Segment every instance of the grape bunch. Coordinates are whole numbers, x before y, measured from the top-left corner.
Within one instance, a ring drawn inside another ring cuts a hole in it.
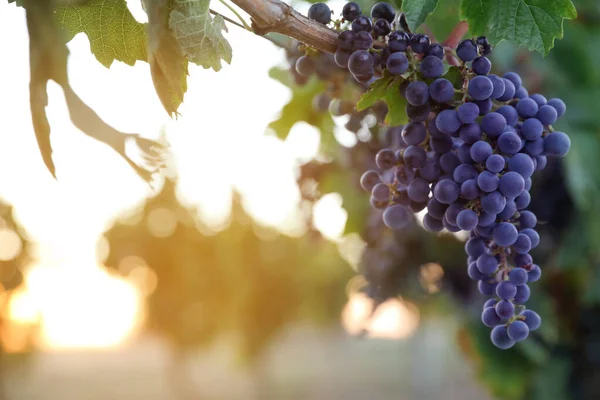
[[[363,16],[357,3],[347,3],[343,10],[343,19],[349,22],[350,29],[340,31],[335,59],[338,65],[349,70],[356,82],[369,83],[387,74],[402,81],[398,89],[407,102],[406,111],[409,121],[405,126],[390,128],[397,131],[396,146],[379,150],[375,159],[378,169],[367,170],[361,177],[361,186],[371,193],[371,206],[382,211],[383,222],[391,229],[404,229],[414,218],[414,214],[424,210],[423,225],[429,231],[469,232],[470,237],[466,244],[468,275],[477,282],[481,294],[494,297],[485,303],[481,321],[491,329],[491,340],[495,346],[507,350],[541,325],[540,315],[524,307],[530,296],[529,283],[540,279],[541,271],[528,253],[539,244],[540,238],[535,229],[538,219],[528,209],[533,172],[544,169],[548,157],[564,157],[569,150],[570,140],[566,133],[554,131],[553,125],[567,110],[561,99],[547,99],[539,94],[529,94],[517,73],[509,72],[502,76],[491,74],[492,65],[487,56],[492,50],[485,37],[462,40],[454,50],[433,42],[425,35],[396,29],[396,12],[388,3],[377,3],[371,11],[371,18]],[[456,65],[460,75],[458,80],[450,74],[444,60]]]

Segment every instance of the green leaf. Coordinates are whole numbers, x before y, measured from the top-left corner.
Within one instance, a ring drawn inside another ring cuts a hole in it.
[[[404,124],[409,120],[406,114],[406,107],[407,103],[405,98],[401,95],[399,87],[403,80],[402,78],[396,78],[385,91],[384,100],[388,107],[388,113],[385,118],[385,123],[391,126],[396,126]]]
[[[209,0],[175,0],[173,6],[170,17],[169,24],[179,42],[184,53],[190,61],[205,68],[212,68],[216,71],[221,70],[221,60],[231,64],[232,54],[232,49],[229,43],[223,36],[221,31],[227,31],[223,18],[218,15],[213,18],[209,11]]]
[[[405,0],[403,9],[405,13],[408,24],[411,30],[414,31],[424,22],[429,14],[433,13],[437,5],[438,0]]]
[[[360,111],[364,110],[374,105],[378,100],[382,100],[384,96],[386,91],[392,82],[394,76],[390,74],[386,70],[383,77],[374,81],[371,85],[368,91],[363,94],[359,100],[356,105],[356,109]]]
[[[538,51],[543,55],[547,54],[554,45],[555,38],[563,38],[563,19],[574,19],[577,15],[576,9],[570,0],[461,0],[461,17],[469,22],[470,32],[474,35],[486,35],[492,43],[497,43],[502,40],[508,40],[528,49]]]
[[[462,73],[459,67],[453,66],[451,66],[443,77],[452,83],[455,89],[461,89],[463,85],[463,78]]]
[[[63,5],[55,7],[55,15],[57,23],[67,33],[67,41],[71,40],[75,35],[82,32],[86,34],[90,42],[92,52],[101,64],[108,68],[115,60],[124,62],[129,65],[134,65],[137,60],[147,61],[146,34],[144,24],[137,22],[129,11],[125,0],[91,0],[81,5]]]

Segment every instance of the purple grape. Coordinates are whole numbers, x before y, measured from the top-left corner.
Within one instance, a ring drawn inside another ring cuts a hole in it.
[[[411,199],[416,202],[424,202],[428,201],[430,191],[429,182],[428,182],[422,178],[415,178],[408,186],[408,194]]]
[[[508,336],[513,340],[517,342],[523,340],[527,338],[529,334],[529,328],[524,322],[517,320],[508,325],[507,332]]]
[[[535,214],[532,212],[527,210],[520,213],[519,221],[520,227],[521,229],[534,228],[537,224],[537,218]]]
[[[369,32],[372,28],[372,22],[370,18],[364,16],[360,16],[353,20],[351,27],[352,31],[356,32],[365,31]]]
[[[343,18],[347,21],[352,21],[360,16],[362,12],[361,7],[355,2],[350,2],[346,4],[345,4],[342,10],[342,14]]]
[[[522,141],[518,134],[513,132],[507,131],[499,135],[497,144],[500,151],[505,154],[509,155],[513,155],[519,152],[523,145]]]
[[[466,39],[461,41],[458,45],[456,49],[457,56],[464,62],[473,61],[477,56],[478,51],[477,46],[472,39]]]
[[[427,52],[430,46],[430,40],[428,36],[427,35],[419,34],[415,34],[410,40],[410,46],[414,52],[419,54],[423,54]]]
[[[557,112],[557,118],[560,118],[566,111],[566,106],[564,102],[560,99],[556,98],[552,98],[554,99],[550,99],[547,103],[547,105],[552,106]]]
[[[538,105],[533,99],[529,98],[520,99],[516,106],[517,111],[520,117],[525,118],[530,118],[535,117],[539,109]]]
[[[380,202],[389,202],[390,195],[391,193],[389,187],[389,186],[384,183],[377,183],[373,188],[371,194],[372,197],[375,201]]]
[[[498,187],[500,178],[496,174],[486,170],[480,173],[477,177],[477,183],[479,188],[484,192],[494,192]]]
[[[497,259],[493,256],[484,253],[478,257],[476,263],[478,270],[482,273],[486,275],[491,275],[496,271],[498,267],[498,263]]]
[[[460,164],[453,172],[453,178],[459,185],[470,179],[473,179],[477,177],[478,173],[474,166],[467,164]]]
[[[541,270],[539,266],[537,265],[533,265],[529,271],[528,274],[528,282],[534,282],[538,281],[541,277]]]
[[[544,138],[544,152],[549,155],[564,157],[568,152],[570,148],[571,143],[570,138],[566,134],[562,132],[554,131]]]
[[[492,154],[492,155],[488,157],[485,163],[487,168],[490,172],[497,173],[501,172],[505,167],[506,162],[505,161],[504,157],[498,154]],[[530,160],[532,159],[531,158],[527,156]],[[509,164],[510,166],[510,162],[509,160]]]
[[[486,76],[476,76],[470,80],[468,87],[468,92],[471,97],[476,100],[482,100],[489,99],[493,92],[493,85],[490,79]]]
[[[371,35],[368,31],[360,31],[354,34],[354,49],[357,50],[367,50],[371,47],[373,43],[373,39]],[[373,53],[372,56],[377,54],[378,53]]]
[[[483,56],[479,56],[481,57],[478,57],[473,60],[471,68],[472,68],[473,72],[478,75],[487,75],[491,70],[491,66],[492,66],[490,61],[487,57]]]
[[[502,320],[497,314],[494,307],[488,307],[483,310],[481,319],[482,319],[483,324],[488,327],[492,328],[501,324]]]
[[[494,345],[500,349],[505,350],[510,348],[514,346],[516,342],[509,337],[507,332],[507,328],[504,326],[497,326],[492,329],[491,334],[491,340]]]
[[[442,61],[438,58],[434,56],[427,56],[420,62],[420,71],[422,75],[425,79],[431,79],[440,77],[444,72],[444,65]]]
[[[423,221],[423,225],[425,229],[431,232],[439,232],[443,230],[444,226],[442,220],[434,218],[428,213],[424,215]]]
[[[381,19],[385,20],[391,24],[394,20],[396,13],[394,7],[390,4],[386,2],[379,2],[372,6],[370,14],[372,19]]]
[[[384,36],[388,35],[391,31],[391,27],[390,22],[384,19],[378,19],[374,22],[373,27],[373,32],[378,36]]]
[[[497,100],[504,102],[510,100],[514,97],[516,90],[516,89],[513,83],[509,80],[503,77],[503,81],[505,86],[504,92],[502,95],[497,98]]]
[[[522,304],[526,303],[529,298],[531,293],[530,289],[527,284],[526,284],[515,287],[517,288],[516,294],[514,296],[514,302],[518,304]]]
[[[516,294],[517,292],[517,288],[514,284],[509,281],[502,281],[497,285],[496,290],[496,295],[500,298],[504,300],[508,300],[513,298]]]
[[[318,2],[320,3],[315,3],[310,6],[307,16],[309,18],[326,25],[331,21],[331,16],[332,12],[330,8],[324,3]]]
[[[400,205],[394,205],[387,207],[383,213],[383,219],[384,223],[388,228],[396,230],[402,229],[410,223],[412,215],[406,208]]]
[[[486,249],[486,245],[484,241],[480,238],[472,238],[467,241],[465,245],[465,250],[468,256],[472,257],[472,258],[476,259],[485,253]],[[462,211],[467,211],[466,209]]]
[[[504,247],[508,247],[512,245],[516,242],[518,234],[516,227],[512,224],[508,222],[501,222],[494,228],[492,236],[495,243],[499,246]]]
[[[503,79],[504,78],[512,82],[516,90],[521,87],[522,83],[522,81],[520,77],[517,73],[513,72],[508,72],[503,75]]]
[[[419,81],[412,81],[406,89],[406,99],[411,105],[416,106],[422,106],[428,101],[429,97],[429,90],[428,86],[425,82]]]
[[[349,69],[352,74],[356,76],[361,76],[371,74],[373,73],[373,66],[372,59],[369,52],[366,50],[358,50],[353,52],[349,59],[348,64]]]
[[[461,191],[460,193],[461,197],[467,200],[473,200],[479,197],[480,193],[479,192],[479,188],[475,179],[470,179],[462,183],[461,187]]]
[[[429,91],[430,97],[435,101],[439,103],[444,103],[449,102],[453,99],[454,95],[454,88],[451,82],[443,78],[436,79],[430,86]],[[432,55],[427,57],[433,57]]]
[[[483,132],[494,138],[500,136],[506,127],[507,123],[506,119],[502,114],[495,112],[491,112],[483,117],[481,124],[481,128]]]
[[[546,125],[550,125],[555,123],[558,117],[558,114],[555,108],[550,105],[541,105],[536,116],[542,124]]]
[[[408,48],[410,39],[407,33],[402,31],[395,31],[390,34],[388,41],[388,47],[392,53],[401,52],[405,52]]]
[[[431,107],[428,102],[422,106],[414,106],[407,103],[405,110],[409,120],[416,122],[423,122],[427,120],[431,111]],[[401,53],[394,53],[397,54],[403,54]]]
[[[488,213],[495,215],[503,211],[506,205],[506,198],[498,191],[496,191],[482,196],[481,201],[481,205],[483,210]]]
[[[452,204],[459,198],[460,192],[458,185],[453,181],[449,179],[439,181],[434,188],[434,195],[436,199],[441,203],[446,204]]]
[[[451,135],[458,131],[461,125],[460,121],[455,110],[447,109],[440,112],[437,116],[435,122],[437,129],[443,133]]]
[[[512,317],[514,314],[514,307],[513,303],[508,300],[501,300],[496,304],[495,308],[496,312],[500,318],[504,319],[508,319]],[[497,290],[497,285],[496,287],[496,292]]]
[[[419,168],[423,167],[426,161],[427,156],[425,151],[422,147],[411,145],[406,148],[403,154],[404,161],[406,165],[415,168]]]
[[[442,46],[438,43],[432,43],[429,48],[427,52],[427,56],[434,56],[440,59],[441,60],[443,60],[444,56],[444,50]]]
[[[513,284],[517,286],[525,284],[528,282],[528,273],[525,269],[521,268],[514,268],[510,271],[509,275],[509,279]]]
[[[364,173],[363,174],[360,179],[360,184],[363,189],[370,192],[374,187],[377,184],[381,182],[381,177],[377,171],[371,170],[369,170]]]
[[[469,209],[465,209],[458,214],[457,219],[457,226],[463,230],[468,231],[472,230],[477,226],[478,222],[478,216],[473,210]]]
[[[531,244],[531,249],[535,248],[539,245],[540,239],[539,234],[533,229],[531,228],[521,229],[521,233],[526,235],[530,238]]]
[[[496,75],[489,75],[488,77],[492,83],[493,85],[493,91],[491,96],[489,97],[492,99],[497,99],[503,95],[505,91],[505,85],[504,80]]]
[[[480,140],[481,138],[481,132],[479,124],[475,123],[469,123],[462,126],[459,131],[459,135],[462,140],[467,144],[471,145]],[[458,112],[460,120],[460,107]],[[474,104],[472,103],[465,103],[468,104]]]
[[[390,169],[397,164],[398,160],[394,151],[390,149],[381,149],[377,154],[375,158],[376,163],[378,167],[384,170]]]
[[[519,173],[523,178],[527,178],[531,177],[534,171],[534,165],[533,161],[531,157],[524,153],[519,153],[510,158],[508,165],[508,169],[515,172]]]
[[[512,171],[506,173],[500,178],[499,189],[501,193],[505,196],[510,198],[514,198],[520,195],[524,189],[524,185],[525,185],[523,177],[519,173]]]
[[[398,53],[393,53],[388,57],[386,62],[386,66],[390,73],[394,75],[400,75],[408,70],[409,63],[407,58],[405,54],[401,52],[396,52]]]
[[[524,254],[528,253],[531,249],[531,241],[529,237],[525,234],[522,233],[518,234],[517,239],[513,245],[513,248],[517,254]]]
[[[479,107],[475,104],[471,102],[468,102],[461,105],[457,108],[457,115],[460,121],[464,124],[470,124],[474,123],[479,115]]]
[[[492,154],[493,150],[491,146],[488,142],[480,140],[474,143],[471,148],[471,157],[475,162],[480,163],[485,163],[488,157]]]
[[[540,327],[541,323],[541,317],[535,312],[531,310],[523,310],[525,311],[521,312],[520,316],[524,317],[524,318],[523,322],[526,324],[529,329],[529,331],[534,331],[538,329]]]

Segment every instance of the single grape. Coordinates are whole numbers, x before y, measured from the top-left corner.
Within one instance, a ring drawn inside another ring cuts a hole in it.
[[[458,158],[461,163],[468,164],[474,164],[474,162],[471,157],[470,154],[471,145],[469,144],[463,143],[458,147],[457,152]],[[460,135],[460,130],[459,133]]]
[[[501,114],[496,112],[492,112],[485,115],[481,122],[481,128],[483,132],[488,134],[490,137],[494,138],[500,136],[506,127],[507,123],[506,118]]]
[[[531,268],[528,273],[528,282],[534,282],[538,281],[541,277],[541,270],[539,266],[534,264]]]
[[[494,273],[498,266],[498,260],[493,256],[484,253],[478,257],[476,263],[478,270],[482,273],[486,275],[490,275]]]
[[[546,167],[547,163],[547,157],[542,155],[538,155],[536,156],[535,157],[535,164],[536,162],[535,168],[537,171],[542,170]]]
[[[525,269],[521,268],[514,268],[510,271],[509,275],[509,279],[513,284],[517,286],[522,285],[528,282],[528,273]]]
[[[388,41],[388,47],[392,53],[401,52],[405,52],[408,48],[410,39],[407,33],[402,31],[395,31],[390,34]]]
[[[544,152],[549,155],[553,155],[563,157],[567,154],[570,148],[571,143],[570,138],[566,134],[562,132],[554,131],[544,138]]]
[[[522,126],[521,132],[526,139],[530,140],[534,140],[539,137],[541,137],[544,129],[542,122],[536,118],[530,118],[525,120]],[[545,106],[547,107],[552,108],[549,106]]]
[[[349,69],[352,74],[356,76],[361,76],[366,74],[373,73],[373,68],[372,59],[369,52],[365,50],[358,50],[353,52],[349,59],[348,64]]]
[[[526,235],[530,238],[531,244],[532,249],[537,247],[539,245],[540,239],[539,234],[533,229],[531,228],[521,229],[521,233]]]
[[[415,178],[408,186],[408,194],[411,199],[416,202],[424,202],[428,201],[430,191],[429,182],[422,178]]]
[[[305,76],[311,76],[316,70],[315,60],[307,56],[302,56],[297,59],[295,66],[296,70],[300,75]]]
[[[493,232],[492,226],[485,226],[479,225],[475,228],[474,232],[479,236],[486,239],[490,239],[492,235],[492,230]]]
[[[390,23],[393,23],[396,13],[394,7],[390,4],[386,2],[379,2],[374,5],[371,9],[371,18],[376,19],[383,19]]]
[[[342,10],[342,14],[343,18],[347,21],[352,21],[360,16],[362,12],[361,7],[355,2],[350,2],[346,4],[345,4]]]
[[[496,217],[500,220],[508,220],[512,218],[516,212],[517,210],[516,204],[514,200],[512,199],[507,199],[507,200],[506,204],[504,208]]]
[[[349,51],[341,49],[337,49],[334,55],[334,58],[335,62],[339,67],[347,69],[348,67],[349,57],[350,59],[351,54]],[[345,31],[348,32],[352,32],[350,31]]]
[[[409,64],[408,60],[405,54],[401,52],[396,52],[398,53],[393,53],[389,56],[387,60],[386,65],[390,73],[394,75],[400,75],[407,71]]]
[[[467,144],[471,145],[480,140],[481,138],[481,132],[479,124],[475,123],[470,123],[462,126],[459,131],[459,135],[462,140]],[[460,106],[458,112],[460,120]],[[474,104],[472,103],[465,103],[468,104]]]
[[[415,34],[410,40],[410,46],[414,52],[419,54],[423,54],[427,52],[430,46],[430,40],[428,36],[427,35],[419,34]]]
[[[524,87],[522,86],[518,88],[515,93],[515,98],[522,99],[527,98],[529,95],[527,89]]]
[[[524,144],[518,134],[513,132],[507,131],[503,133],[498,137],[497,145],[500,151],[504,154],[509,155],[513,155],[518,153]]]
[[[446,211],[448,207],[448,205],[439,202],[434,198],[432,197],[428,202],[427,207],[429,215],[430,214],[435,218],[440,220],[443,218]]]
[[[502,247],[508,247],[514,244],[517,239],[518,233],[516,227],[512,224],[508,222],[501,222],[494,228],[492,236],[496,244]]]
[[[377,171],[371,170],[369,170],[364,173],[363,174],[360,179],[360,184],[362,188],[366,191],[371,191],[375,185],[381,182],[381,177]]]
[[[499,189],[501,193],[505,196],[510,198],[514,198],[521,194],[524,189],[524,179],[519,173],[512,171],[506,173],[500,178]]]
[[[496,290],[496,295],[500,298],[504,300],[508,300],[513,298],[516,294],[517,292],[517,288],[514,284],[509,281],[502,281],[497,285]]]
[[[460,194],[460,190],[457,184],[453,181],[449,179],[445,179],[440,181],[435,185],[434,190],[434,195],[436,199],[441,203],[446,204],[451,204],[455,202],[458,198]]]
[[[517,73],[513,72],[508,72],[503,75],[503,79],[504,78],[512,82],[516,90],[520,88],[522,84],[522,81],[520,77]]]
[[[417,202],[411,201],[409,208],[410,211],[415,214],[418,213],[424,209],[426,208],[427,202]]]
[[[476,43],[471,39],[466,39],[461,41],[458,45],[456,49],[457,56],[464,62],[473,61],[477,56],[478,51]]]
[[[482,280],[478,282],[478,289],[480,293],[484,295],[489,296],[493,294],[495,289],[495,285],[484,281]]]
[[[496,312],[500,318],[504,319],[508,319],[512,317],[514,314],[514,307],[513,303],[508,300],[504,299],[498,302],[495,307]],[[499,285],[496,286],[496,290],[497,292],[497,288]],[[512,285],[513,289],[516,286]]]
[[[517,254],[524,254],[528,253],[531,249],[531,241],[529,237],[525,234],[521,233],[517,236],[517,239],[513,245],[513,248]]]
[[[520,316],[524,317],[523,322],[528,326],[529,330],[530,331],[534,331],[536,330],[540,327],[541,323],[541,317],[535,312],[531,310],[523,310],[525,311],[521,312]]]
[[[560,118],[566,111],[566,106],[564,102],[560,99],[556,98],[552,98],[554,99],[550,99],[547,103],[548,105],[554,107],[557,112],[557,118]]]
[[[438,43],[432,43],[429,48],[427,52],[427,56],[434,56],[440,59],[441,60],[443,60],[444,56],[444,50],[442,46]]]
[[[491,156],[487,158],[486,163],[486,167],[490,172],[497,173],[501,172],[505,167],[506,162],[503,156],[496,154],[492,154]],[[509,160],[509,164],[510,166],[510,162]]]
[[[457,108],[457,115],[460,121],[464,124],[470,124],[474,123],[479,115],[479,107],[475,104],[471,102],[468,102],[461,105]]]
[[[319,2],[311,5],[308,11],[308,18],[316,21],[326,25],[331,21],[331,16],[332,12],[326,3]]]
[[[404,128],[402,132],[402,137],[405,143],[409,145],[418,145],[422,143],[425,139],[427,134],[426,128],[424,124],[420,122],[409,122]]]
[[[486,76],[482,76],[478,75],[471,79],[468,85],[468,92],[471,97],[476,100],[482,100],[489,99],[493,92],[493,85],[490,79]]]
[[[475,228],[478,224],[478,217],[474,210],[469,209],[465,209],[458,214],[457,219],[457,226],[463,230],[469,231]]]
[[[555,123],[558,117],[558,114],[555,108],[550,105],[545,104],[539,107],[538,112],[536,116],[542,124],[546,125],[550,125]]]
[[[524,322],[517,320],[508,325],[507,332],[508,336],[513,340],[517,342],[523,340],[527,338],[529,334],[529,328]]]
[[[477,177],[478,173],[474,166],[467,164],[460,164],[453,172],[453,179],[459,184],[461,184],[468,180],[473,179]]]
[[[471,262],[468,267],[467,271],[468,275],[472,280],[478,281],[489,278],[487,276],[483,274],[478,270],[476,266],[476,262]]]
[[[455,169],[461,164],[459,159],[457,155],[453,152],[444,153],[440,158],[439,162],[443,172],[447,173],[448,175],[452,175]],[[447,177],[451,179],[451,176]]]
[[[523,210],[529,206],[531,199],[531,197],[528,191],[524,190],[521,194],[515,198],[515,204],[517,208],[517,210]]]
[[[534,164],[532,158],[526,154],[522,153],[518,153],[513,156],[509,161],[509,170],[516,172],[523,176],[523,178],[527,178],[531,177],[534,171]]]
[[[533,94],[529,96],[532,99],[537,103],[540,108],[547,103],[547,101],[546,97],[540,94]]]
[[[462,183],[460,193],[461,197],[467,200],[473,200],[480,196],[479,189],[479,188],[475,179],[470,179]]]
[[[390,196],[390,190],[389,186],[384,183],[377,183],[373,188],[371,194],[372,197],[375,201],[380,202],[389,202]]]
[[[449,102],[453,99],[454,95],[454,88],[451,82],[443,78],[436,79],[430,86],[429,91],[430,97],[435,101],[441,103],[445,103]],[[434,56],[429,56],[425,58],[433,57]]]
[[[430,142],[431,147],[434,152],[438,154],[444,154],[448,152],[452,149],[453,143],[452,138],[446,135],[442,135],[444,136],[433,138]],[[429,129],[430,135],[431,133],[431,129]]]
[[[509,80],[505,78],[502,78],[505,86],[504,93],[496,99],[503,102],[510,100],[514,97],[516,90],[514,84]]]
[[[353,21],[351,25],[351,29],[356,33],[356,32],[365,31],[369,32],[372,28],[372,22],[370,18],[364,16],[360,16],[353,20]]]
[[[539,109],[538,105],[533,99],[529,98],[520,99],[516,106],[517,111],[520,117],[525,118],[530,118],[535,117]]]
[[[516,254],[514,260],[515,266],[518,267],[529,268],[533,261],[532,257],[528,254]]]
[[[514,302],[518,304],[523,304],[527,302],[527,301],[530,297],[531,292],[529,286],[526,284],[515,287],[517,288],[516,294],[514,296]]]
[[[425,150],[421,147],[412,145],[406,148],[403,154],[404,161],[406,165],[415,168],[419,168],[423,167],[425,163],[427,158]]]
[[[444,72],[444,66],[442,60],[434,56],[427,56],[420,62],[420,71],[425,79],[431,79],[440,77]]]
[[[492,154],[493,150],[490,144],[485,141],[481,140],[474,143],[471,148],[471,156],[474,161],[478,163],[485,163],[488,157]]]
[[[498,191],[496,191],[482,196],[481,201],[481,205],[483,210],[488,213],[495,215],[503,211],[506,205],[506,198]]]
[[[388,228],[396,230],[402,229],[410,223],[412,215],[406,208],[400,205],[392,205],[387,207],[383,213],[383,219],[384,223]]]
[[[388,35],[391,31],[391,27],[390,23],[385,19],[380,19],[382,18],[375,20],[374,24],[373,25],[373,32],[378,36],[384,36]]]
[[[485,253],[486,247],[485,242],[480,238],[471,238],[466,242],[465,246],[465,250],[468,256],[472,257],[472,258],[476,259]],[[462,212],[468,210],[463,210]]]
[[[489,299],[484,303],[483,308],[484,309],[485,309],[489,307],[495,307],[498,301],[495,299]]]
[[[544,151],[544,138],[541,138],[541,137],[534,140],[527,141],[525,145],[525,150],[530,154],[534,156],[542,154]]]
[[[497,99],[503,95],[505,91],[505,84],[503,79],[496,75],[492,75],[494,74],[488,76],[493,85],[493,89],[492,94],[490,97],[492,99]]]
[[[378,167],[384,170],[390,169],[395,166],[399,162],[394,151],[390,149],[381,149],[376,155],[375,160]]]
[[[347,50],[353,50],[355,33],[351,30],[346,30],[341,32],[338,36],[337,43],[338,49]]]
[[[447,109],[440,112],[437,116],[435,122],[437,129],[443,133],[450,135],[458,131],[461,125],[460,121],[455,110]]]
[[[497,218],[497,215],[495,214],[488,213],[484,211],[479,214],[479,226],[482,227],[489,227],[493,224],[494,224]]]
[[[407,103],[405,110],[409,120],[416,122],[423,122],[427,120],[431,111],[431,107],[428,102],[422,106],[414,106]],[[397,54],[403,54],[401,53],[394,53]]]
[[[444,228],[442,220],[434,218],[428,213],[424,215],[423,220],[423,225],[425,229],[431,232],[439,232],[443,230]]]
[[[481,319],[482,319],[483,324],[488,327],[492,328],[502,323],[502,320],[497,314],[494,307],[488,307],[483,310]]]
[[[479,107],[480,115],[481,116],[485,115],[490,112],[493,106],[492,100],[490,99],[487,99],[483,100],[478,100],[472,101]]]
[[[519,221],[520,227],[521,229],[534,228],[537,224],[537,218],[535,214],[532,212],[527,210],[520,213]]]
[[[367,50],[371,47],[373,43],[373,39],[371,35],[368,31],[360,31],[355,33],[354,38],[354,49],[357,50]],[[376,53],[372,53],[371,56],[376,55]]]
[[[492,329],[490,337],[493,344],[500,349],[505,350],[511,348],[517,343],[509,337],[507,332],[507,328],[504,326],[497,326]]]
[[[486,170],[480,173],[477,177],[477,182],[478,186],[481,190],[481,191],[489,193],[490,192],[494,192],[498,187],[500,178],[496,174]]]
[[[429,97],[429,90],[428,86],[425,82],[419,81],[412,81],[406,89],[406,99],[411,105],[418,106],[422,106],[428,101]]]
[[[519,120],[519,116],[517,110],[512,106],[508,105],[504,105],[499,108],[496,112],[504,117],[506,121],[507,125],[512,126],[512,127],[516,126]]]
[[[471,67],[474,73],[478,75],[487,75],[491,70],[491,66],[492,66],[490,61],[487,57],[483,56],[481,56],[474,59]]]

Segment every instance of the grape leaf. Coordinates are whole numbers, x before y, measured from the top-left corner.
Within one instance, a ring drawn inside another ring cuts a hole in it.
[[[155,89],[163,106],[169,115],[177,114],[177,109],[184,99],[184,95],[187,90],[188,62],[177,39],[169,27],[170,0],[144,0],[144,7],[148,15],[148,39],[149,55],[148,60]]]
[[[169,23],[184,53],[190,61],[205,68],[212,68],[216,71],[221,70],[221,59],[230,64],[232,57],[232,49],[229,43],[223,36],[221,30],[227,31],[223,18],[219,15],[212,17],[209,12],[209,0],[175,0],[172,7]]]
[[[392,82],[395,77],[387,72],[389,71],[386,70],[383,77],[374,81],[371,85],[368,91],[363,94],[359,100],[356,105],[356,109],[360,111],[364,110],[374,105],[378,100],[382,100],[385,94],[385,92]]]
[[[429,14],[433,13],[437,5],[438,0],[405,0],[404,2],[403,9],[409,26],[412,31],[415,31],[425,20]]]
[[[540,52],[542,55],[546,55],[554,45],[555,38],[563,38],[563,19],[574,19],[577,15],[576,9],[570,0],[470,0],[461,0],[461,18],[469,23],[470,30],[473,35],[486,35],[491,43],[497,43],[502,40],[508,40],[526,48]]]
[[[67,41],[71,40],[75,35],[82,32],[86,34],[90,42],[91,50],[99,62],[108,68],[115,60],[124,62],[129,65],[134,65],[137,60],[147,61],[146,34],[144,24],[137,22],[130,12],[125,0],[90,0],[82,5],[60,5],[55,7],[55,15],[57,23],[67,33]]]
[[[275,67],[269,71],[270,77],[280,82],[292,90],[292,97],[288,103],[283,107],[278,118],[269,124],[269,128],[273,129],[277,137],[281,139],[285,139],[289,133],[290,129],[298,122],[303,121],[318,128],[321,132],[322,140],[324,135],[333,136],[334,124],[333,120],[329,112],[319,112],[312,107],[313,98],[317,95],[326,91],[326,86],[324,82],[312,77],[302,86],[295,84],[290,77],[290,72],[286,69]]]
[[[399,86],[404,80],[400,78],[396,78],[390,85],[385,92],[383,100],[384,100],[388,107],[388,112],[385,118],[385,123],[391,126],[396,126],[404,124],[409,120],[406,114],[406,100],[400,92]]]

